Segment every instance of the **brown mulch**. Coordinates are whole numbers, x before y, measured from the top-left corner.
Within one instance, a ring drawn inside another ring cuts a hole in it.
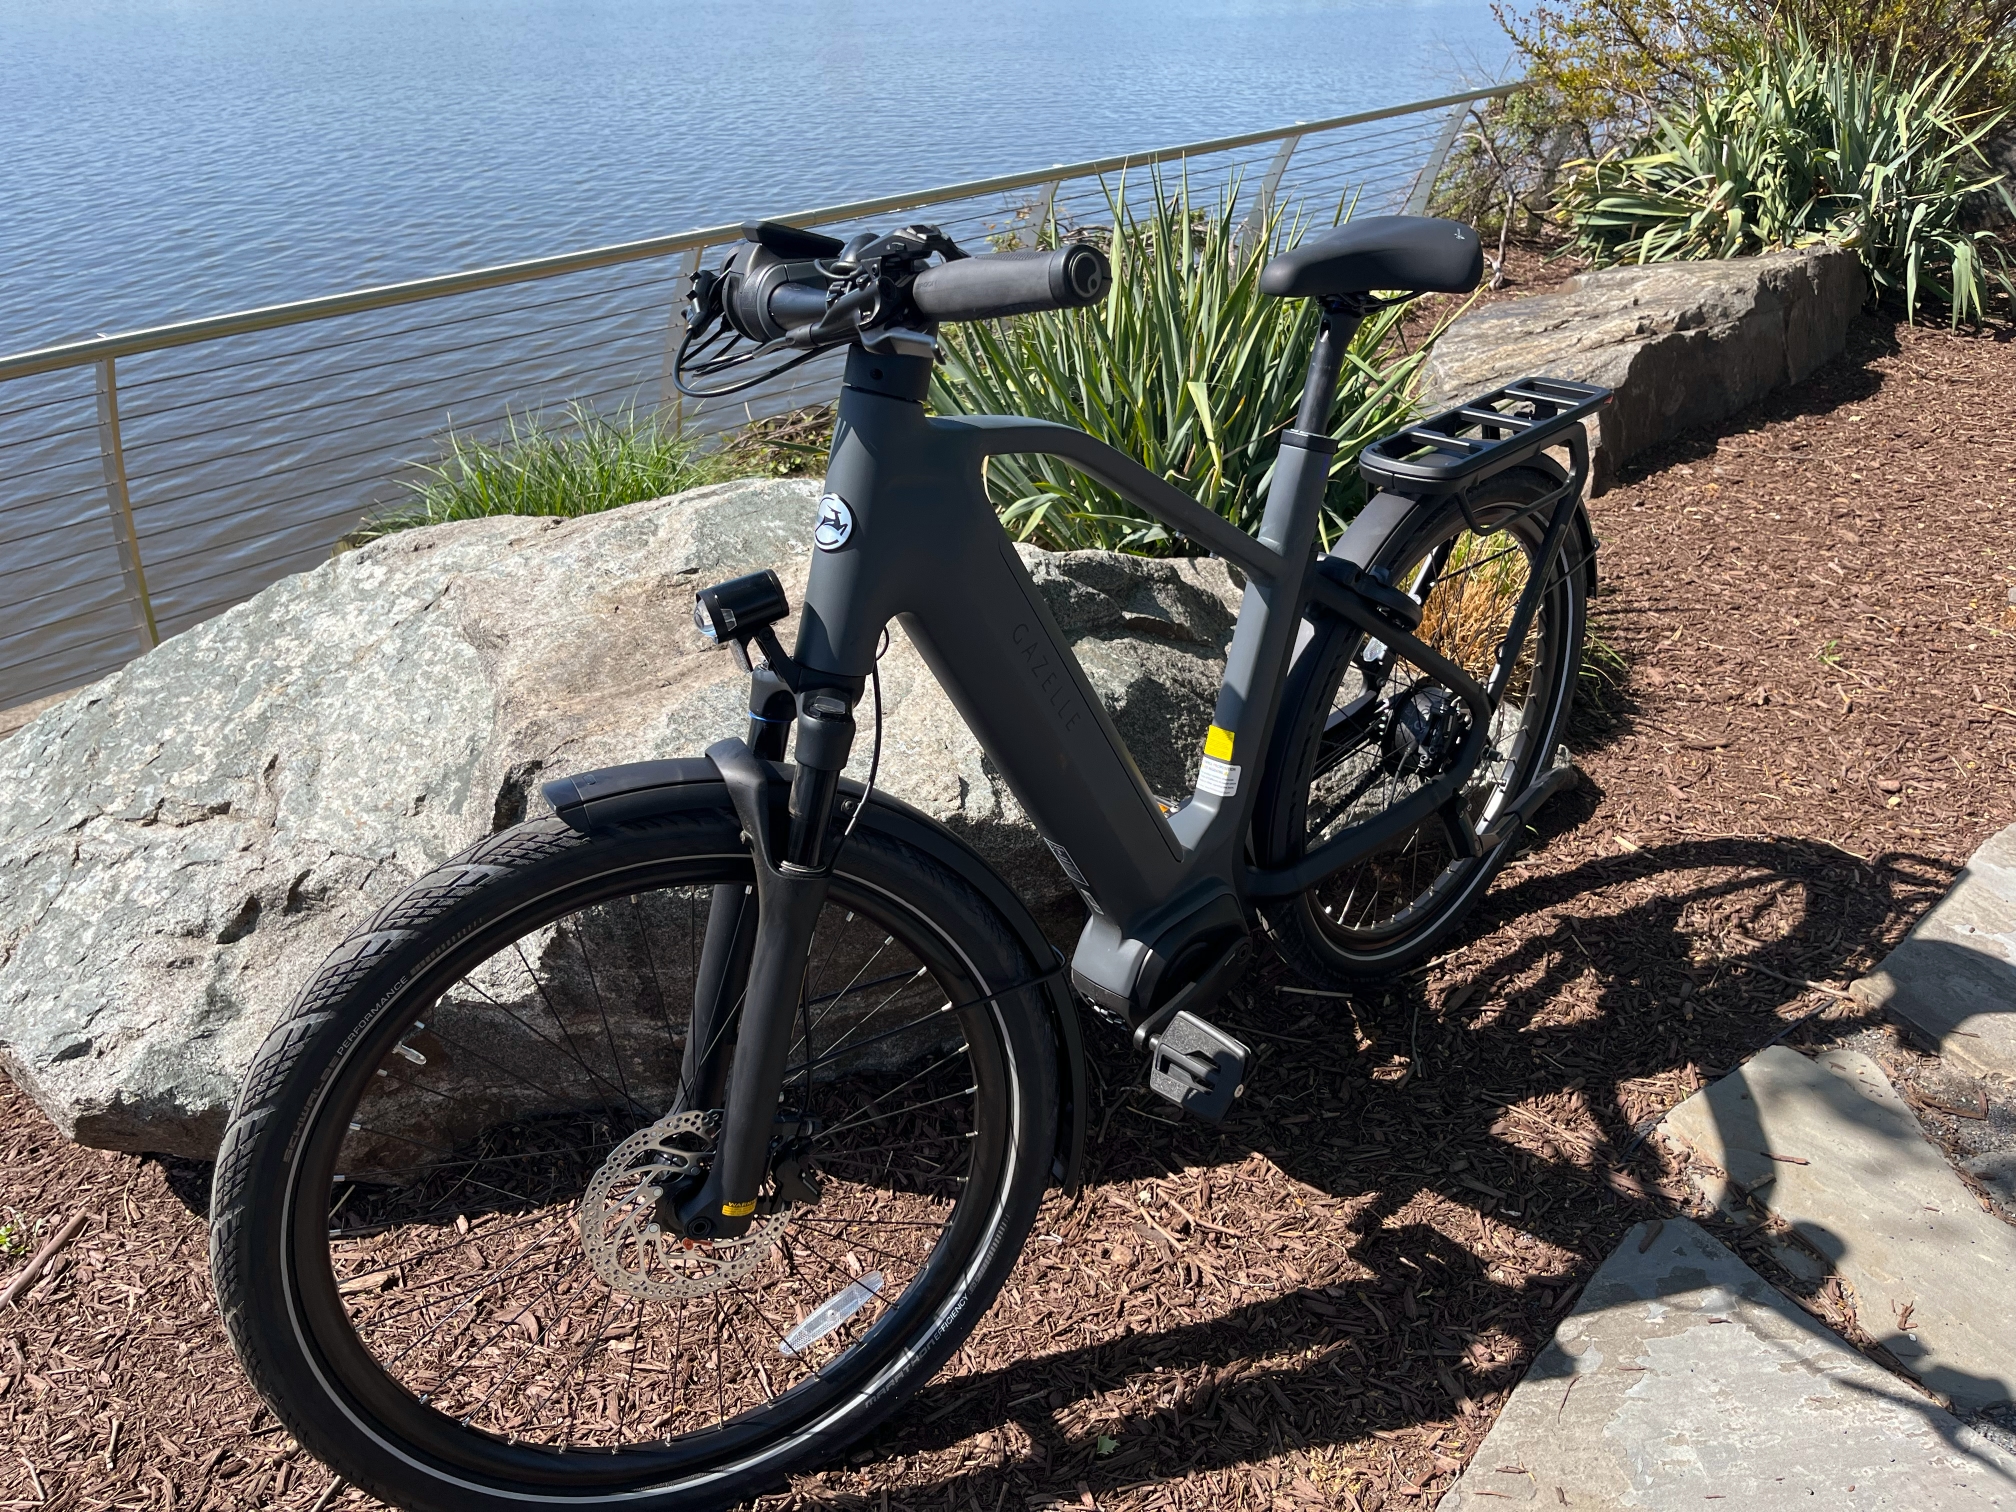
[[[1651,457],[1594,506],[1605,587],[1595,607],[1609,679],[1590,682],[1573,741],[1587,782],[1549,809],[1536,848],[1505,872],[1458,949],[1386,991],[1347,1001],[1301,993],[1278,969],[1259,973],[1235,1016],[1263,1061],[1239,1114],[1218,1129],[1174,1123],[1137,1085],[1139,1068],[1098,1036],[1103,1086],[1084,1196],[1050,1201],[1006,1298],[936,1383],[846,1465],[803,1480],[779,1504],[889,1508],[1431,1507],[1589,1274],[1632,1222],[1676,1210],[1681,1185],[1643,1132],[1669,1106],[1781,1033],[1803,1047],[1871,1033],[1862,1009],[1805,984],[1841,987],[1883,956],[1985,836],[2016,819],[2016,488],[2016,342],[1864,322],[1842,362],[1719,429]],[[200,1167],[69,1148],[10,1086],[0,1085],[0,1223],[52,1230],[80,1210],[90,1221],[56,1273],[0,1318],[0,1507],[309,1508],[330,1482],[261,1411],[232,1364],[207,1293]]]

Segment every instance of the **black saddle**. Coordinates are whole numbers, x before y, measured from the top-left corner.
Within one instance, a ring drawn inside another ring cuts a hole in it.
[[[1309,239],[1270,260],[1261,272],[1260,287],[1265,294],[1282,297],[1321,297],[1369,293],[1375,290],[1464,293],[1476,288],[1484,271],[1481,243],[1475,229],[1452,220],[1411,216],[1381,216],[1352,221],[1333,231]]]

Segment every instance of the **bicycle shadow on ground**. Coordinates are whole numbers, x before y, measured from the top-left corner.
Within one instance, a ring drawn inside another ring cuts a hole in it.
[[[1887,1316],[1876,1297],[1863,1297],[1854,1315],[1870,1346],[1865,1353],[1904,1379],[1873,1393],[1923,1417],[1957,1454],[1969,1452],[1958,1440],[1952,1414],[1934,1409],[1927,1392],[1964,1405],[2009,1400],[2016,1385],[2016,1368],[1991,1377],[1971,1374],[1931,1351],[1899,1326],[1894,1312]],[[1754,1191],[1769,1181],[1731,1160],[1755,1163],[1774,1149],[1785,1150],[1782,1126],[1775,1140],[1765,1121],[1762,1099],[1745,1095],[1721,1097],[1705,1102],[1734,1191],[1718,1197],[1757,1218],[1774,1209],[1770,1198],[1748,1198],[1738,1176]],[[1856,1128],[1895,1149],[1898,1139],[1917,1141],[1926,1138],[1917,1122],[1839,1084],[1829,1106],[1842,1129]],[[1782,1241],[1808,1250],[1832,1268],[1851,1252],[1853,1237],[1804,1216],[1788,1223],[1791,1231]],[[1795,1296],[1811,1297],[1821,1289],[1816,1277],[1788,1274],[1775,1254],[1764,1265],[1767,1277]],[[1870,1388],[1829,1375],[1842,1391],[1861,1394]],[[1744,1247],[1771,1253],[1776,1244],[1760,1236]],[[1991,1276],[1982,1274],[1983,1301],[1995,1302]],[[1998,1471],[1996,1477],[2016,1490],[2016,1480]],[[1916,1381],[1924,1390],[1915,1392],[1905,1381]]]
[[[1219,1019],[1260,1051],[1250,1095],[1226,1125],[1171,1124],[1111,1035],[1088,1030],[1105,1097],[1096,1095],[1085,1196],[1047,1207],[1029,1252],[974,1347],[868,1447],[869,1458],[977,1451],[990,1462],[935,1476],[917,1497],[991,1506],[1011,1491],[1065,1497],[1272,1457],[1351,1444],[1360,1489],[1381,1489],[1361,1447],[1385,1434],[1386,1491],[1414,1496],[1489,1420],[1475,1412],[1515,1384],[1590,1273],[1632,1223],[1678,1210],[1657,1188],[1660,1166],[1631,1110],[1664,1108],[1779,1037],[1812,1002],[1803,982],[1848,978],[1947,884],[1950,866],[1901,852],[1867,863],[1802,839],[1692,840],[1501,879],[1473,919],[1459,981],[1421,977],[1346,1000],[1302,995],[1286,971],[1264,968]],[[1549,818],[1548,830],[1572,826],[1601,795],[1586,792]],[[1839,1004],[1827,1029],[1845,1033],[1877,1016]]]

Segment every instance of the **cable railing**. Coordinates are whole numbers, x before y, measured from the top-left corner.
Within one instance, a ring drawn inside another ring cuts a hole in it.
[[[562,404],[648,413],[680,403],[670,381],[688,278],[710,251],[740,240],[738,223],[81,340],[0,357],[0,710],[82,684],[288,574],[317,566],[366,517],[406,498],[415,466],[436,459],[446,432],[482,432]],[[1098,225],[1110,218],[1110,196],[1124,176],[1173,166],[1196,191],[1235,194],[1252,235],[1283,205],[1313,216],[1423,209],[1465,113],[1520,86],[1508,84],[1329,119],[771,216],[840,234],[919,209],[965,246],[1029,244],[1046,223]],[[831,397],[836,369],[826,359],[730,402],[682,406],[681,422],[708,432]]]

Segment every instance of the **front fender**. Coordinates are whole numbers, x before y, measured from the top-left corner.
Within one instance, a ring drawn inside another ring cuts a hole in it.
[[[703,757],[646,761],[591,771],[549,781],[541,789],[559,819],[584,833],[605,832],[650,822],[667,813],[702,807],[726,807],[731,804],[724,781],[711,760]],[[1040,970],[1062,962],[1017,894],[974,850],[943,825],[898,799],[876,790],[859,822],[926,854],[973,886],[1001,915]],[[1076,1194],[1081,1181],[1088,1103],[1088,1071],[1076,1004],[1061,972],[1040,986],[1059,1055],[1058,1082],[1062,1100],[1052,1176],[1069,1193]],[[772,763],[776,792],[788,792],[793,767]],[[843,778],[840,793],[859,802],[864,785]]]

